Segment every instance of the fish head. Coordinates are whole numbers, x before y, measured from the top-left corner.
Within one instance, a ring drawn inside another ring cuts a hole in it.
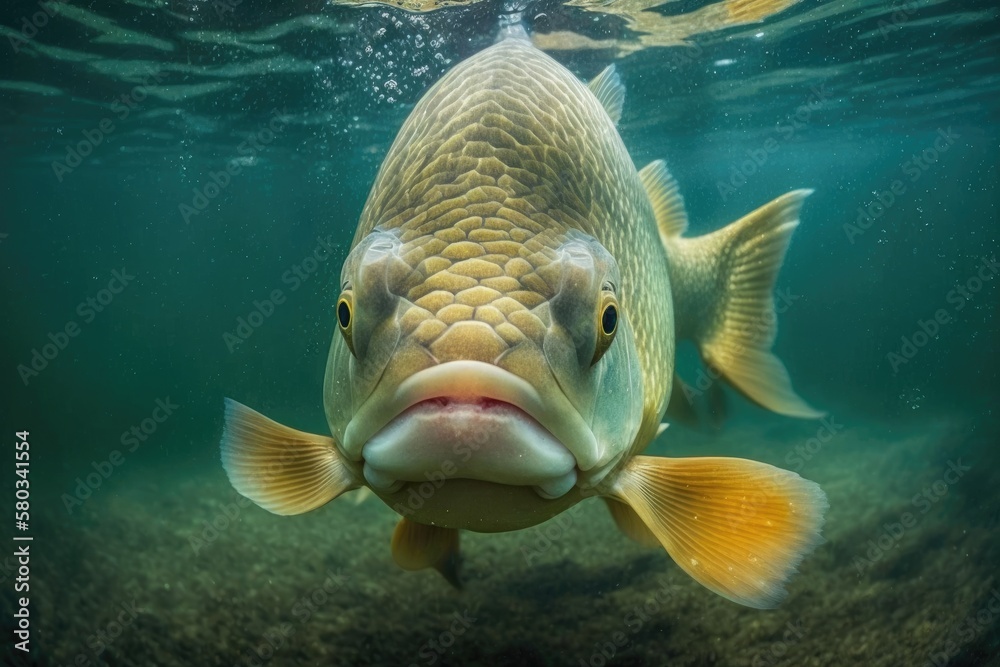
[[[621,462],[635,440],[642,419],[643,389],[635,338],[627,309],[628,295],[615,257],[595,238],[575,229],[537,229],[531,234],[510,224],[506,230],[445,228],[429,234],[415,234],[404,229],[375,229],[357,244],[345,263],[337,306],[337,325],[327,370],[325,404],[331,430],[345,457],[362,467],[367,484],[385,499],[409,484],[468,480],[457,486],[474,490],[480,484],[529,488],[538,499],[553,500],[592,487]]]

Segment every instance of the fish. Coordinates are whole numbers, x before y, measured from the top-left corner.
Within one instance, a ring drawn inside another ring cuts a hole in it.
[[[794,418],[823,416],[794,391],[786,366],[771,352],[776,332],[774,285],[809,189],[794,190],[706,236],[685,236],[688,220],[678,183],[661,160],[637,170],[617,129],[626,88],[612,64],[587,85],[531,43],[525,32],[509,29],[494,44],[454,66],[422,96],[402,126],[376,175],[341,272],[339,292],[330,295],[332,335],[322,399],[330,435],[307,433],[278,423],[226,397],[220,459],[233,488],[264,509],[285,516],[313,511],[350,490],[367,489],[401,516],[390,541],[393,560],[405,570],[433,569],[461,588],[460,531],[492,533],[525,529],[542,523],[590,498],[602,498],[621,533],[641,544],[663,549],[692,579],[733,602],[756,608],[774,608],[787,594],[786,584],[805,556],[819,546],[827,499],[818,485],[790,471],[747,459],[723,457],[661,457],[642,453],[664,429],[668,405],[682,393],[674,366],[677,340],[691,340],[717,376],[761,407]]]

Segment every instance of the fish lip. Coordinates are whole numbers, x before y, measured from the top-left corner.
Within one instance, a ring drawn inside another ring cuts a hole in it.
[[[459,408],[463,406],[474,407],[485,410],[509,408],[530,418],[530,415],[516,404],[508,401],[485,396],[457,396],[452,393],[448,393],[420,400],[405,408],[388,422],[404,417],[409,412],[422,409],[426,403],[429,409],[433,403],[439,404],[442,409]]]
[[[530,416],[564,446],[575,457],[579,471],[587,471],[596,465],[600,457],[600,448],[591,429],[565,395],[544,397],[526,380],[495,365],[479,361],[459,360],[436,365],[422,370],[406,378],[386,401],[369,400],[364,403],[349,423],[345,431],[342,446],[346,456],[360,462],[364,445],[378,432],[413,406],[425,401],[442,398],[460,402],[486,399],[508,404]]]

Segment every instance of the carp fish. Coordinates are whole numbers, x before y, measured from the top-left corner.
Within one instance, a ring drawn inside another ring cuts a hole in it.
[[[742,394],[766,409],[798,418],[822,416],[794,392],[784,364],[770,351],[776,334],[773,287],[808,190],[790,191],[719,231],[686,238],[687,216],[677,183],[660,160],[637,170],[617,130],[625,91],[613,64],[587,85],[515,31],[448,71],[416,104],[384,159],[364,206],[336,295],[331,293],[335,329],[325,373],[323,402],[331,436],[306,433],[285,426],[227,398],[220,458],[235,490],[276,515],[295,515],[313,510],[351,490],[366,487],[401,516],[391,540],[392,558],[406,570],[434,568],[459,586],[459,530],[487,533],[523,529],[542,523],[591,496],[602,497],[621,532],[642,544],[661,547],[695,580],[731,601],[757,608],[775,607],[786,594],[785,583],[804,557],[818,545],[827,501],[819,486],[791,472],[747,459],[718,457],[664,458],[641,454],[660,431],[671,396],[681,394],[675,372],[675,341],[692,339],[706,364]]]

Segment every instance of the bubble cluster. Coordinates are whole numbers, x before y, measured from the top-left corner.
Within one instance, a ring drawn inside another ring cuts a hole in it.
[[[354,41],[346,44],[336,65],[355,85],[355,91],[363,96],[367,109],[385,106],[414,103],[428,86],[440,77],[453,61],[441,51],[447,43],[446,36],[434,29],[426,16],[383,11],[359,17]]]

